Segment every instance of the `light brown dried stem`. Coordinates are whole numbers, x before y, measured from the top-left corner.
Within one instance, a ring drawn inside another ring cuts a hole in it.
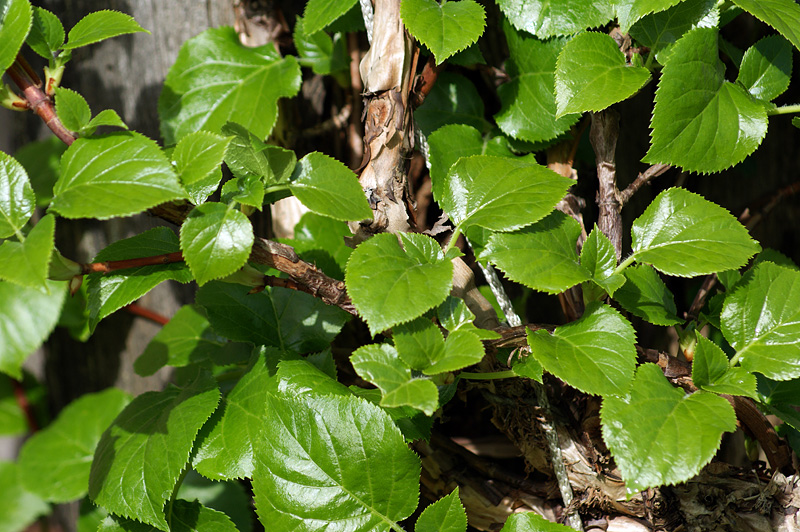
[[[657,164],[650,167],[645,171],[639,174],[635,180],[622,191],[618,194],[619,202],[623,207],[637,191],[643,186],[648,183],[653,179],[661,175],[671,168],[671,165],[663,164]]]
[[[614,247],[618,262],[622,255],[622,234],[623,230],[621,212],[622,205],[616,183],[616,169],[615,156],[616,146],[619,134],[619,115],[612,108],[600,112],[592,113],[592,123],[590,131],[590,140],[596,156],[596,162],[599,186],[597,197],[597,204],[599,209],[598,224],[600,231],[608,237]]]

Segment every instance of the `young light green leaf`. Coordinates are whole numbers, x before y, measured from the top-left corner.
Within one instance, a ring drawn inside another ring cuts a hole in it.
[[[501,102],[501,108],[495,119],[502,131],[514,138],[526,141],[535,142],[552,139],[568,130],[579,118],[580,114],[571,114],[556,118],[557,110],[555,95],[555,74],[557,59],[567,40],[563,38],[559,38],[541,41],[533,37],[527,37],[505,24],[504,29],[511,55],[505,66],[511,81],[498,87],[498,92]]]
[[[177,499],[172,502],[167,522],[170,532],[194,532],[198,531],[221,532],[237,532],[237,528],[226,513],[208,508],[195,500],[191,502],[185,500]],[[154,532],[160,528],[142,523],[138,521],[114,515],[103,518],[96,532]]]
[[[221,189],[221,202],[229,204],[238,203],[251,206],[261,210],[264,203],[265,189],[263,182],[257,176],[245,176],[232,179],[226,182]]]
[[[460,123],[468,125],[485,132],[490,127],[484,118],[484,107],[483,100],[474,84],[462,75],[448,72],[442,72],[424,102],[414,113],[414,120],[421,132],[427,136],[444,125]]]
[[[87,394],[74,401],[61,411],[56,420],[27,440],[20,452],[19,465],[24,488],[50,502],[61,503],[71,501],[85,496],[88,490],[89,475],[93,453],[104,431],[131,400],[128,394],[116,388],[110,388],[102,392]]]
[[[792,47],[782,36],[774,35],[763,38],[746,51],[742,60],[737,80],[755,97],[766,101],[770,101],[779,96],[788,88],[792,70]]]
[[[27,174],[22,165],[12,157],[0,151],[0,238],[6,238],[15,234],[20,235],[22,229],[29,219],[35,207],[36,199]]]
[[[663,11],[679,3],[682,0],[616,0],[616,11],[621,31],[626,34],[633,24],[645,16],[652,13]]]
[[[648,263],[666,274],[687,277],[707,274],[741,267],[761,248],[749,235],[746,228],[725,209],[693,193],[680,188],[671,188],[659,194],[640,217],[635,220],[632,226],[632,246],[634,259],[639,262]]]
[[[144,376],[151,375],[164,366],[181,367],[191,364],[201,364],[210,360],[214,354],[219,353],[226,342],[223,338],[214,333],[208,320],[199,306],[195,305],[185,305],[179,309],[166,325],[164,325],[150,342],[134,364],[134,368],[137,374]]]
[[[686,0],[666,10],[648,15],[636,22],[630,29],[630,34],[638,43],[651,49],[651,53],[655,53],[657,58],[663,60],[660,53],[668,48],[688,31],[697,26],[716,6],[716,0]]]
[[[245,286],[221,282],[212,282],[202,287],[197,293],[196,301],[206,309],[210,323],[216,332],[233,340],[278,347],[283,350],[291,350],[303,353],[318,351],[327,348],[350,316],[336,307],[327,305],[317,298],[305,293],[283,288],[267,288],[258,294],[248,294],[249,288]]]
[[[794,0],[733,0],[733,3],[753,15],[757,18],[776,29],[798,49],[800,49],[800,8]]]
[[[232,206],[214,202],[209,202],[195,207],[180,228],[180,242],[184,257],[199,285],[203,285],[209,281],[229,275],[244,265],[250,254],[254,239],[252,226],[247,216]]]
[[[269,186],[281,183],[288,183],[293,173],[297,160],[293,151],[266,144],[245,128],[235,123],[229,122],[222,127],[222,133],[233,137],[225,156],[225,162],[236,177],[256,176]]]
[[[678,483],[687,480],[700,472],[701,468],[712,459],[719,447],[722,433],[735,431],[736,419],[732,406],[724,398],[702,391],[689,395],[669,384],[658,365],[647,363],[639,367],[631,391],[623,397],[609,396],[604,398],[601,413],[603,439],[608,446],[624,478],[628,494],[632,495],[647,488]]]
[[[432,415],[438,407],[438,390],[436,386],[430,379],[412,376],[411,370],[399,357],[396,349],[388,344],[370,344],[359,348],[352,354],[351,361],[357,374],[367,381],[373,383],[381,390],[382,397],[379,405],[387,407],[411,406],[422,411],[427,415]]]
[[[302,532],[330,530],[333,525],[340,531],[363,532],[386,528],[389,524],[407,518],[418,505],[420,460],[406,445],[401,434],[389,416],[379,407],[356,397],[302,395],[298,396],[276,395],[268,398],[264,444],[256,455],[256,467],[253,482],[256,508],[261,522],[275,530],[294,530]]]
[[[65,31],[63,25],[56,15],[46,9],[39,7],[35,7],[33,13],[32,26],[26,40],[27,44],[38,54],[48,60],[53,59],[55,52],[62,48],[65,38]]]
[[[125,131],[76,140],[66,151],[61,162],[61,176],[55,185],[52,209],[67,218],[93,218],[104,219],[135,214],[153,206],[185,196],[173,168],[160,148],[151,140],[138,133]]]
[[[463,50],[478,40],[484,29],[485,23],[485,10],[473,0],[462,0],[455,2],[445,2],[440,4],[435,0],[404,0],[400,7],[400,14],[404,24],[408,30],[414,37],[431,50],[438,64],[459,51]]]
[[[53,135],[42,141],[34,141],[26,144],[16,151],[14,157],[24,168],[30,179],[30,184],[35,194],[36,206],[48,206],[53,196],[53,187],[60,174],[60,159],[67,147],[62,141]],[[1,168],[3,155],[0,155],[0,166]],[[0,176],[3,171],[0,167]],[[4,225],[0,222],[0,228]],[[0,221],[4,219],[1,215]]]
[[[614,18],[613,2],[595,2],[591,0],[572,0],[568,2],[552,2],[544,0],[498,0],[498,5],[505,15],[517,29],[526,31],[542,39],[553,36],[562,35],[570,35],[590,27],[599,27]]]
[[[338,160],[318,152],[312,152],[302,158],[296,165],[289,187],[295,197],[310,210],[318,214],[343,221],[355,221],[372,218],[372,211],[355,174]]]
[[[489,242],[477,259],[493,263],[511,279],[534,289],[550,293],[559,293],[590,278],[590,272],[580,264],[576,249],[576,243],[581,231],[579,222],[562,213],[557,211],[533,225],[512,233],[496,233],[490,237]]]
[[[184,43],[173,66],[168,73],[158,102],[158,111],[161,122],[161,132],[167,145],[174,144],[187,134],[202,129],[218,133],[228,120],[240,124],[260,138],[265,138],[271,131],[277,116],[277,100],[282,97],[291,97],[299,91],[301,71],[293,55],[281,59],[272,44],[250,48],[242,45],[233,27],[221,27],[207,30]]]
[[[560,117],[570,113],[580,113],[586,111],[600,111],[635,94],[651,77],[647,68],[627,66],[625,58],[613,38],[603,33],[595,32],[586,32],[575,37],[566,44],[559,55],[555,72],[555,91],[557,108],[556,117]]]
[[[697,334],[697,344],[692,365],[692,379],[694,384],[701,389],[719,394],[740,395],[756,398],[756,376],[740,367],[730,367],[728,358],[719,346],[699,334]]]
[[[527,336],[532,355],[546,370],[570,385],[584,392],[603,396],[620,395],[627,392],[636,366],[635,331],[628,321],[610,306],[594,302],[588,305],[582,317],[575,321],[559,327],[551,335],[547,330],[528,331]]]
[[[722,333],[736,351],[735,358],[746,371],[759,373],[774,380],[787,380],[800,377],[800,271],[785,268],[765,261],[749,271],[726,298],[721,316]]]
[[[189,458],[197,433],[217,407],[220,395],[216,382],[210,374],[201,372],[182,388],[171,385],[162,392],[147,392],[137,397],[124,409],[103,434],[94,453],[89,480],[89,495],[93,501],[117,515],[134,519],[151,525],[166,532],[170,530],[162,510]]]
[[[395,325],[409,321],[442,302],[450,291],[453,267],[451,261],[446,259],[438,243],[431,238],[421,234],[401,233],[400,235],[379,234],[360,244],[352,254],[348,262],[345,276],[348,293],[359,313],[366,321],[372,334],[377,334]],[[399,236],[403,247],[398,243]]]
[[[46,502],[36,495],[23,489],[21,485],[21,473],[17,464],[13,462],[0,461],[0,530],[9,531],[22,531],[35,521],[37,517],[50,514],[53,510]]]
[[[199,131],[190,134],[181,139],[172,153],[171,158],[180,177],[181,182],[185,187],[204,180],[221,166],[227,149],[232,139],[228,137],[224,137],[205,131]]]
[[[84,128],[89,122],[91,118],[91,111],[89,106],[84,97],[77,92],[70,89],[58,86],[55,90],[55,104],[56,112],[58,117],[66,128],[72,131],[77,132]]]
[[[352,6],[358,1],[356,0],[309,0],[305,7],[303,19],[304,21],[305,30],[310,34],[320,31],[349,11]]]
[[[31,28],[33,19],[31,4],[28,0],[6,0],[0,7],[0,72],[5,72],[14,61]]]
[[[131,16],[117,11],[107,10],[103,10],[90,13],[84,17],[69,31],[67,41],[63,48],[69,50],[84,46],[121,35],[140,32],[151,33],[139,25]]]
[[[448,296],[443,303],[438,306],[436,310],[436,314],[440,324],[451,333],[457,331],[468,331],[482,340],[497,339],[501,337],[498,333],[485,329],[479,329],[473,323],[476,317],[469,309],[463,299],[452,296]]]
[[[429,367],[424,369],[423,373],[427,375],[434,375],[440,373],[455,371],[476,364],[481,361],[485,354],[485,351],[480,337],[469,329],[466,328],[450,332],[444,344],[444,350],[433,362]]]
[[[588,270],[591,276],[591,281],[605,293],[612,296],[626,281],[622,275],[614,273],[618,260],[613,245],[607,237],[595,226],[590,233],[581,250],[580,261],[581,266]],[[604,296],[598,292],[592,299],[598,299]]]
[[[509,516],[505,524],[500,532],[568,532],[572,529],[563,525],[549,521],[534,512],[524,512],[522,513],[515,513]]]
[[[767,114],[763,103],[756,100],[741,86],[724,80],[724,65],[719,58],[717,45],[718,33],[715,28],[698,28],[687,33],[674,45],[663,71],[656,94],[656,102],[651,123],[651,147],[643,160],[652,164],[666,163],[681,167],[685,170],[705,173],[718,172],[740,162],[760,145],[767,131]]]
[[[415,370],[421,371],[429,367],[444,354],[445,340],[440,330],[435,324],[425,317],[420,317],[409,322],[398,325],[393,329],[393,341],[401,359],[406,365]]]
[[[493,155],[507,157],[515,157],[508,146],[506,139],[502,137],[492,137],[488,134],[484,136],[472,126],[464,124],[448,124],[438,129],[428,137],[430,172],[434,198],[439,198],[443,196],[443,188],[448,173],[453,164],[461,158],[476,155]]]
[[[307,394],[316,395],[332,395],[349,396],[353,394],[347,387],[335,380],[335,375],[331,376],[315,365],[312,356],[296,360],[292,359],[280,360],[276,374],[277,384],[277,390],[283,393],[295,395]],[[328,358],[331,352],[328,348]],[[332,357],[329,362],[333,364]],[[331,369],[335,371],[335,366]]]
[[[302,18],[298,18],[295,23],[293,39],[300,58],[299,62],[303,66],[310,66],[315,73],[321,75],[327,75],[347,70],[349,66],[349,58],[347,54],[346,42],[342,34],[336,34],[333,38],[323,31],[319,31],[312,34],[306,34]]]
[[[683,322],[678,317],[674,297],[656,271],[649,265],[644,264],[634,267],[630,267],[624,270],[623,274],[626,280],[625,284],[614,293],[614,299],[627,311],[656,325],[670,326]]]
[[[127,130],[128,127],[114,110],[110,109],[105,109],[100,112],[87,123],[79,132],[81,135],[88,136],[93,135],[96,129],[101,126],[118,127]]]
[[[443,497],[426,508],[420,515],[415,525],[415,532],[466,532],[467,528],[467,518],[465,510],[459,496],[459,488],[457,487],[448,495]]]
[[[90,329],[93,331],[99,321],[124,306],[134,301],[165,280],[173,280],[183,283],[192,282],[192,276],[186,264],[181,261],[167,264],[144,266],[102,274],[97,272],[86,277],[88,300]],[[97,254],[94,261],[124,260],[172,253],[180,251],[178,238],[169,228],[159,227],[138,235],[111,244]]]
[[[512,359],[511,368],[515,375],[522,377],[529,378],[541,383],[543,382],[543,377],[544,367],[533,357],[529,355],[523,357],[519,356],[515,356],[513,361]]]
[[[58,321],[59,314],[66,297],[66,282],[47,281],[47,294],[39,290],[20,286],[6,282],[0,282],[0,345],[0,371],[18,380],[22,378],[21,366],[27,356],[39,347],[50,334]]]
[[[462,227],[477,225],[493,231],[511,231],[533,224],[549,214],[574,182],[530,160],[483,155],[478,155],[461,159],[452,166],[442,189],[443,193],[437,200],[454,221]]]
[[[5,241],[0,247],[0,278],[23,286],[42,290],[46,290],[51,255],[54,248],[55,224],[55,217],[48,214],[39,221],[23,242]]]

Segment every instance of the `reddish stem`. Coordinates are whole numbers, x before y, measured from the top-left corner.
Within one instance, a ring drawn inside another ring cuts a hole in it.
[[[143,307],[136,303],[132,303],[124,307],[126,311],[134,315],[139,316],[154,322],[163,326],[169,322],[170,319],[158,313]]]
[[[412,104],[414,108],[419,107],[423,102],[432,89],[437,79],[439,74],[443,69],[443,64],[437,65],[434,56],[430,55],[425,65],[421,74],[416,78],[412,92]]]
[[[172,253],[148,257],[143,257],[131,259],[84,264],[82,266],[82,274],[97,273],[107,273],[130,268],[154,265],[160,265],[178,262],[182,262],[184,259],[181,252],[174,252]]]
[[[24,414],[30,431],[35,433],[40,429],[35,417],[32,406],[28,399],[24,388],[21,382],[15,379],[11,379],[15,398],[18,405]]]

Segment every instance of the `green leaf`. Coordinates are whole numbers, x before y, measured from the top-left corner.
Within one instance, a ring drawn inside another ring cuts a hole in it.
[[[333,38],[323,31],[319,31],[312,34],[307,34],[304,29],[303,19],[298,18],[295,23],[293,39],[300,58],[299,62],[303,66],[310,66],[315,74],[327,75],[348,70],[349,64],[346,42],[342,34],[336,34]]]
[[[196,501],[209,509],[224,513],[234,523],[235,529],[230,532],[252,532],[254,517],[250,496],[243,484],[235,481],[225,482],[211,481],[190,470],[184,479],[178,491],[176,503],[182,504],[186,501]]]
[[[604,397],[601,413],[603,439],[608,446],[624,478],[628,494],[632,495],[647,488],[680,483],[696,475],[714,456],[719,447],[722,433],[735,431],[736,425],[735,413],[729,402],[722,397],[702,391],[687,395],[680,389],[675,388],[667,381],[659,367],[647,362],[638,368],[631,392],[623,397]]]
[[[263,182],[257,176],[246,176],[229,180],[223,186],[221,190],[221,202],[231,204],[235,202],[254,207],[260,210],[264,203],[265,189]]]
[[[498,5],[505,15],[516,28],[535,35],[540,38],[545,38],[558,35],[569,35],[590,27],[597,27],[606,23],[614,17],[613,2],[595,2],[591,0],[571,0],[567,2],[552,2],[545,0],[498,0]]]
[[[638,21],[630,28],[630,34],[639,44],[649,47],[652,53],[656,53],[656,57],[662,60],[661,52],[666,50],[688,31],[695,27],[714,9],[716,4],[715,0],[685,0],[665,11],[649,14]]]
[[[800,8],[794,0],[733,0],[733,3],[750,13],[760,20],[771,26],[777,30],[797,48],[800,49]]]
[[[656,271],[650,266],[644,264],[634,267],[630,267],[624,270],[623,274],[626,280],[625,284],[614,293],[614,299],[627,311],[655,325],[671,326],[683,322],[678,318],[674,297]]]
[[[350,9],[358,0],[309,0],[305,7],[303,19],[306,31],[310,34],[318,32],[339,18],[350,10]]]
[[[616,0],[616,11],[621,31],[626,34],[633,24],[645,16],[652,13],[663,11],[679,3],[682,0]]]
[[[600,111],[635,94],[651,78],[647,68],[627,66],[625,58],[613,38],[603,33],[593,32],[586,32],[575,37],[566,44],[559,55],[555,72],[555,89],[558,118],[570,113],[580,113],[586,111]]]
[[[406,445],[401,434],[388,415],[378,407],[355,397],[301,395],[296,397],[279,395],[269,397],[266,421],[266,444],[256,455],[256,469],[253,479],[256,508],[261,522],[273,530],[322,531],[335,526],[338,530],[355,532],[387,529],[390,524],[408,517],[418,505],[420,460]]]
[[[435,324],[425,317],[421,317],[406,323],[394,327],[392,337],[400,358],[407,365],[414,370],[421,371],[430,367],[434,362],[444,355],[445,341],[441,332]]]
[[[693,193],[680,188],[671,188],[659,194],[640,217],[635,220],[632,226],[632,242],[633,258],[638,262],[648,263],[665,274],[688,277],[713,273],[741,267],[756,253],[760,250],[760,246],[752,239],[743,225],[725,209]]]
[[[198,431],[216,409],[220,394],[216,382],[209,374],[202,372],[182,388],[171,385],[162,392],[147,392],[137,397],[124,409],[103,434],[95,451],[89,482],[89,494],[93,501],[117,515],[138,520],[165,531],[171,530],[164,516],[163,508],[188,460]]]
[[[792,47],[782,36],[772,35],[760,40],[746,51],[742,60],[737,81],[743,85],[753,96],[762,100],[770,101],[779,96],[788,89],[792,70]]]
[[[29,181],[28,176],[23,166],[12,157],[0,151],[0,238],[6,238],[15,234],[21,235],[21,231],[34,211],[36,199]]]
[[[451,261],[446,259],[438,243],[431,238],[420,234],[378,234],[358,246],[348,261],[345,278],[348,293],[360,315],[364,317],[372,334],[377,334],[395,325],[409,321],[442,302],[451,289],[453,267]],[[403,247],[397,242],[400,237]]]
[[[514,138],[532,142],[544,141],[555,138],[569,129],[580,118],[580,114],[571,114],[556,118],[557,110],[555,95],[555,75],[557,59],[567,40],[563,38],[559,38],[543,41],[521,34],[505,23],[504,28],[511,56],[506,63],[506,71],[510,78],[509,82],[498,87],[498,95],[501,101],[501,108],[494,118],[502,131]]]
[[[414,121],[421,132],[427,136],[446,124],[454,124],[459,123],[469,125],[481,131],[489,130],[489,125],[484,118],[484,108],[483,99],[474,84],[466,78],[458,74],[447,72],[442,72],[424,102],[414,113]]]
[[[55,222],[54,216],[48,214],[39,221],[30,232],[25,240],[21,243],[8,240],[0,244],[0,278],[26,287],[35,288],[46,291],[50,259],[54,248]]]
[[[33,19],[32,10],[29,0],[1,0],[0,5],[0,72],[5,72],[14,61],[31,28]]]
[[[167,145],[174,144],[187,134],[202,129],[218,133],[228,120],[240,124],[260,138],[265,138],[271,131],[277,116],[277,99],[294,96],[299,91],[301,72],[294,56],[281,58],[272,44],[253,48],[242,45],[233,27],[221,27],[207,30],[184,43],[173,66],[168,73],[159,99],[158,110],[161,123],[161,132]]]
[[[613,296],[615,292],[625,283],[625,279],[622,275],[614,273],[617,265],[617,257],[613,245],[605,234],[595,225],[581,248],[580,263],[591,274],[591,281],[603,290],[607,294]],[[595,294],[599,299],[602,294]]]
[[[56,52],[63,47],[65,36],[65,31],[63,25],[56,15],[46,9],[39,7],[35,7],[33,13],[32,26],[27,37],[27,44],[38,54],[48,60],[53,59]]]
[[[35,194],[37,206],[48,206],[53,196],[53,187],[60,174],[60,159],[67,147],[62,141],[53,135],[42,141],[36,141],[26,144],[15,152],[15,158],[24,168],[30,179],[30,183]],[[0,221],[0,226],[4,225]]]
[[[74,401],[61,411],[55,421],[26,441],[20,452],[19,466],[24,488],[50,502],[63,503],[84,497],[87,493],[91,463],[95,448],[105,430],[130,401],[128,394],[116,388],[110,388],[102,392],[87,394]]]
[[[105,109],[100,112],[87,123],[80,133],[87,136],[93,134],[97,127],[103,126],[116,127],[128,130],[128,127],[114,110],[110,109]]]
[[[201,287],[195,300],[207,310],[210,323],[216,332],[233,340],[250,342],[256,345],[268,345],[303,353],[317,351],[327,347],[349,318],[348,314],[338,308],[327,305],[317,298],[305,293],[283,288],[267,288],[258,294],[248,294],[249,287],[220,282],[213,282]]]
[[[728,358],[719,346],[698,334],[696,350],[692,364],[692,379],[694,384],[701,389],[719,394],[742,395],[756,399],[756,376],[740,367],[730,367]]]
[[[176,499],[170,506],[169,519],[167,525],[170,532],[197,532],[201,531],[216,532],[237,532],[237,528],[226,514],[203,506],[197,501],[190,502],[185,500]],[[130,519],[118,516],[108,516],[100,524],[97,532],[154,532],[162,529],[158,527],[149,525]]]
[[[263,439],[264,424],[262,420],[267,408],[267,395],[272,386],[266,357],[275,357],[277,350],[269,348],[259,352],[244,375],[239,380],[227,396],[223,398],[221,407],[203,430],[205,434],[201,437],[192,465],[199,473],[213,480],[252,477],[254,468],[254,451]]]
[[[199,131],[190,134],[181,139],[172,153],[171,158],[180,177],[181,183],[189,190],[191,186],[200,183],[209,186],[206,182],[213,175],[214,187],[219,183],[217,177],[221,178],[221,174],[218,170],[223,161],[227,149],[232,139],[228,137],[223,137],[204,131]],[[196,196],[192,198],[195,204],[203,203],[207,196],[202,198]]]
[[[105,219],[135,214],[153,206],[185,196],[174,170],[161,149],[151,140],[138,133],[125,131],[76,140],[63,155],[61,163],[61,176],[55,186],[51,207],[62,216],[68,218],[92,218]]]
[[[117,11],[107,10],[102,10],[90,13],[84,17],[69,31],[67,42],[63,48],[69,50],[84,46],[121,35],[142,32],[150,34],[150,32],[142,28],[131,16]]]
[[[116,271],[104,274],[96,273],[88,275],[86,279],[88,298],[90,329],[93,331],[99,321],[122,307],[131,303],[165,280],[174,280],[186,284],[193,279],[186,264],[182,262],[168,264],[145,266]],[[178,238],[169,228],[158,227],[137,235],[111,244],[97,254],[94,262],[102,262],[112,260],[125,260],[171,253],[180,251]]]
[[[405,0],[401,3],[400,14],[404,24],[410,33],[418,40],[430,49],[434,56],[437,64],[441,64],[447,58],[476,42],[483,32],[485,25],[485,10],[473,0],[465,0],[446,2],[440,4],[435,0]]]
[[[48,504],[37,496],[23,489],[21,483],[21,473],[17,464],[12,462],[0,461],[0,530],[12,532],[22,532],[29,525],[35,521],[37,517],[49,514],[52,510]]]
[[[452,296],[448,296],[443,303],[438,306],[436,314],[440,324],[452,333],[458,331],[468,331],[477,336],[482,340],[497,339],[502,338],[497,332],[477,328],[473,323],[476,317],[469,309],[463,299]]]
[[[800,271],[785,268],[765,261],[746,273],[733,291],[726,297],[721,317],[722,333],[736,351],[735,358],[744,370],[760,373],[769,378],[777,380],[788,380],[800,377]]]
[[[461,159],[452,166],[442,189],[443,195],[436,199],[457,225],[463,227],[477,225],[493,231],[511,231],[537,222],[551,212],[564,195],[573,181],[558,174],[532,161],[485,155],[478,155]]]
[[[234,123],[227,123],[222,129],[223,134],[233,136],[225,157],[225,162],[236,177],[244,177],[255,176],[262,180],[266,185],[270,186],[281,183],[288,183],[294,170],[297,160],[293,151],[266,144],[242,126]]]
[[[588,305],[582,317],[575,321],[556,328],[552,335],[547,330],[528,331],[527,336],[532,355],[546,370],[575,388],[585,392],[606,397],[624,394],[628,391],[636,365],[635,332],[629,322],[610,306],[594,302]]]
[[[21,366],[27,356],[39,347],[54,329],[66,296],[66,287],[64,282],[47,281],[48,294],[36,289],[18,286],[7,282],[0,282],[0,371],[18,380],[22,378]]]
[[[342,221],[357,221],[371,218],[373,213],[355,174],[338,160],[318,152],[312,152],[305,156],[297,163],[289,186],[292,193],[299,201],[313,212]]]
[[[421,410],[427,415],[432,415],[438,407],[438,390],[435,384],[430,379],[412,376],[411,370],[399,357],[396,349],[388,344],[371,344],[359,348],[352,354],[351,361],[357,374],[367,381],[376,385],[382,392],[381,406],[389,407],[410,406]]]
[[[500,532],[568,532],[572,529],[563,525],[549,521],[534,512],[524,512],[522,513],[515,513],[509,516],[505,524]]]
[[[180,242],[184,257],[199,285],[203,285],[209,281],[229,275],[244,265],[250,255],[254,239],[252,226],[248,218],[240,211],[229,205],[214,202],[210,202],[198,206],[192,210],[180,230]]]
[[[72,131],[77,132],[84,128],[89,122],[91,118],[91,111],[88,104],[82,95],[75,91],[60,86],[55,88],[55,106],[58,117],[66,128]]]
[[[777,381],[758,375],[757,378],[758,386],[759,400],[763,403],[771,405],[785,405],[789,406],[798,404],[798,398],[800,398],[800,379],[784,381]]]
[[[535,380],[541,384],[543,381],[543,375],[544,367],[532,356],[528,355],[523,357],[519,356],[515,356],[516,360],[511,362],[511,368],[515,375]]]
[[[534,289],[550,293],[559,293],[590,278],[590,272],[580,264],[576,249],[577,240],[581,232],[580,223],[557,210],[540,221],[533,225],[512,233],[496,233],[490,237],[488,244],[477,259],[495,264],[511,279]]]
[[[211,360],[213,355],[221,351],[226,341],[214,333],[208,320],[198,305],[185,305],[179,309],[167,324],[163,326],[150,342],[134,364],[134,368],[139,375],[144,376],[151,375],[164,366],[181,367],[193,364],[200,364]]]
[[[681,167],[685,170],[706,173],[721,171],[740,162],[760,145],[767,131],[767,115],[765,106],[749,94],[742,86],[724,80],[724,65],[719,58],[717,45],[718,31],[712,28],[698,28],[687,33],[674,45],[663,71],[656,94],[656,102],[651,123],[651,147],[643,160],[652,164],[666,163]]]
[[[335,375],[331,376],[315,365],[312,356],[297,360],[283,360],[279,362],[276,377],[279,381],[276,386],[279,392],[294,395],[336,395],[351,396],[351,391],[335,379]],[[327,357],[331,357],[329,348]],[[333,364],[332,357],[330,363]],[[335,366],[331,369],[335,371]]]
[[[459,496],[459,488],[457,487],[448,495],[443,497],[426,508],[420,515],[415,525],[415,532],[466,532],[467,528],[467,518],[466,513]]]
[[[310,212],[304,214],[294,229],[294,239],[287,239],[285,243],[290,244],[302,259],[314,264],[328,275],[336,279],[343,279],[346,264],[353,250],[345,244],[345,237],[353,236],[346,223],[334,221],[329,218]]]
[[[490,137],[490,134],[483,135],[474,127],[464,124],[448,124],[438,129],[428,137],[430,172],[434,198],[441,198],[448,173],[453,164],[461,158],[476,155],[494,155],[508,157],[515,157],[508,147],[506,139],[502,137]]]
[[[18,404],[11,378],[5,375],[0,374],[0,436],[22,436],[26,435],[29,429],[25,414]]]

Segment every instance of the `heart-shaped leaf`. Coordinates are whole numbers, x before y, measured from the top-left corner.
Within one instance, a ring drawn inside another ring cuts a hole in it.
[[[483,32],[485,23],[485,12],[482,6],[473,0],[448,1],[441,4],[435,0],[404,0],[401,4],[400,14],[404,24],[411,34],[432,51],[438,65],[458,51],[463,50],[476,41]]]
[[[515,27],[544,39],[548,37],[559,35],[569,35],[590,27],[597,27],[609,21],[614,17],[613,2],[597,2],[590,0],[571,0],[567,2],[553,2],[545,0],[498,0],[499,7]]]

